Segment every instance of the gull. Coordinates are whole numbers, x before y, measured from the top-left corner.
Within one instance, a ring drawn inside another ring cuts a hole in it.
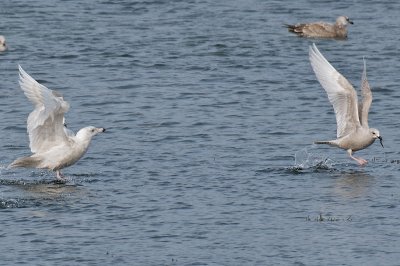
[[[5,51],[7,48],[5,38],[4,36],[0,35],[0,52]]]
[[[32,102],[35,107],[33,111],[29,114],[27,122],[27,129],[29,136],[31,153],[32,151],[32,156],[19,158],[10,164],[9,167],[31,167],[35,168],[48,169],[56,172],[57,181],[64,182],[66,181],[62,175],[60,170],[77,162],[86,152],[93,136],[101,132],[105,132],[105,128],[98,128],[91,126],[85,127],[79,130],[76,135],[70,130],[66,128],[64,114],[69,110],[69,106],[68,102],[64,101],[63,96],[58,92],[51,90],[40,84],[28,74],[19,65],[19,83],[26,97]]]
[[[365,165],[368,162],[362,158],[357,158],[352,155],[356,151],[364,149],[371,145],[378,138],[383,148],[382,138],[378,130],[374,128],[369,128],[368,123],[368,115],[372,100],[372,93],[367,79],[366,70],[366,64],[364,59],[364,67],[361,82],[361,86],[362,102],[358,103],[356,91],[346,78],[339,73],[326,59],[319,51],[314,43],[309,49],[309,56],[312,67],[318,80],[326,92],[329,100],[333,107],[335,112],[337,125],[337,139],[329,141],[316,141],[315,144],[326,144],[346,150],[350,157],[356,161],[361,165]]]
[[[322,38],[326,38],[347,39],[347,25],[354,23],[346,16],[339,16],[336,20],[335,24],[326,23],[324,22],[302,23],[294,24],[296,25],[285,24],[289,31],[294,33],[302,37]]]

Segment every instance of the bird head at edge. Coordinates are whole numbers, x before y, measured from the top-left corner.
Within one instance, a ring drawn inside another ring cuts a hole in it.
[[[379,132],[380,131],[374,128],[370,128],[370,131],[372,135],[373,139],[379,139],[380,141],[381,146],[384,148],[383,141],[383,139]]]
[[[89,126],[84,128],[83,128],[78,131],[76,135],[77,138],[85,139],[89,139],[90,140],[91,138],[99,133],[105,132],[106,130],[107,129],[100,127],[102,128],[97,128],[93,126]]]

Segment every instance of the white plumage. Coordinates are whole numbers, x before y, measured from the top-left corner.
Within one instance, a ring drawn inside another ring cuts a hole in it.
[[[309,54],[311,65],[315,73],[318,80],[326,92],[335,112],[337,125],[337,139],[329,141],[317,141],[316,144],[327,144],[347,150],[350,157],[362,165],[367,164],[366,160],[352,156],[353,152],[366,148],[373,143],[375,139],[379,139],[383,148],[382,139],[378,130],[373,128],[369,128],[368,123],[368,114],[372,101],[372,93],[366,77],[366,64],[364,59],[364,67],[361,84],[362,101],[358,104],[357,94],[355,90],[345,77],[340,74],[324,57],[317,48],[314,43],[309,49]]]
[[[30,148],[33,154],[29,157],[19,158],[12,163],[9,167],[25,167],[46,168],[57,172],[57,179],[63,179],[59,170],[75,163],[86,153],[92,137],[98,133],[106,131],[104,128],[96,128],[92,126],[82,128],[76,135],[64,126],[64,115],[69,109],[69,104],[63,98],[61,94],[51,90],[40,84],[30,76],[19,65],[19,83],[26,96],[33,104],[35,108],[28,116],[27,127],[30,143]]]

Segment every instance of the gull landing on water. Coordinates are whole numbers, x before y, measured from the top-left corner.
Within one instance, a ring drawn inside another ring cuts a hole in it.
[[[64,126],[65,121],[64,115],[69,109],[69,104],[63,98],[61,94],[51,90],[40,84],[30,76],[19,65],[19,83],[27,98],[34,104],[35,108],[29,115],[27,123],[27,129],[29,136],[30,144],[30,148],[33,154],[28,157],[19,158],[12,162],[9,167],[26,167],[41,168],[56,171],[57,181],[66,182],[61,174],[60,170],[77,162],[86,152],[89,146],[92,137],[101,132],[105,132],[105,128],[97,128],[90,126],[81,129],[75,134]]]
[[[368,115],[372,100],[372,95],[366,74],[366,64],[364,59],[364,68],[361,83],[362,102],[357,102],[357,94],[355,90],[345,77],[340,74],[324,57],[317,48],[314,43],[309,49],[309,57],[314,71],[318,80],[326,92],[330,101],[333,106],[336,115],[337,129],[337,139],[329,141],[316,141],[315,144],[326,144],[344,149],[347,151],[351,158],[358,162],[360,165],[364,165],[368,162],[362,158],[357,158],[352,155],[353,152],[364,149],[371,145],[378,138],[383,148],[382,138],[378,130],[374,128],[369,128],[368,123]]]

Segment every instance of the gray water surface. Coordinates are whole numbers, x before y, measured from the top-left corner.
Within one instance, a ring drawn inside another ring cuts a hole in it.
[[[400,103],[399,77],[400,3],[396,1],[235,1],[36,1],[6,0],[1,3],[0,33],[6,36],[9,50],[0,54],[0,132],[0,265],[395,265],[399,265],[400,187],[399,179],[400,145],[399,125]],[[87,125],[107,128],[107,133],[96,136],[86,156],[63,172],[70,181],[65,185],[53,184],[54,174],[43,170],[6,168],[16,157],[30,155],[25,119],[33,108],[18,86],[18,64],[41,83],[62,93],[72,107],[66,116],[69,128],[75,131]],[[324,91],[317,81],[308,61],[308,46],[314,41],[332,64],[358,88],[360,82],[364,55],[367,61],[368,77],[374,95],[369,124],[379,129],[384,139],[385,149],[377,143],[357,154],[370,161],[366,167],[359,167],[344,151],[312,144],[314,140],[330,140],[336,136],[335,116]],[[338,15],[347,15],[356,23],[349,28],[349,39],[344,41],[302,39],[288,33],[282,24],[321,20],[333,22]]]

